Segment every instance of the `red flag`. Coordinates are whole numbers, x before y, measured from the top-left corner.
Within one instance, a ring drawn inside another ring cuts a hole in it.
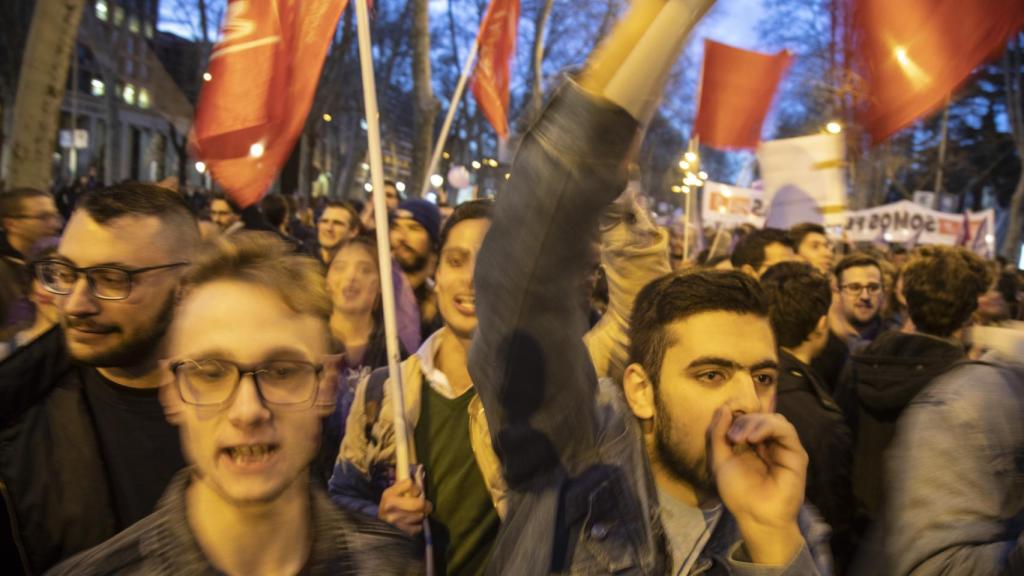
[[[479,55],[472,85],[472,91],[477,102],[484,114],[502,139],[508,136],[511,64],[511,60],[515,52],[520,6],[519,0],[492,0],[484,17],[477,39],[479,46]]]
[[[694,131],[700,138],[700,143],[717,148],[752,148],[758,144],[764,119],[770,107],[779,81],[791,61],[791,55],[786,51],[771,55],[744,50],[706,39],[698,112],[695,122]]]
[[[866,85],[867,102],[859,117],[876,143],[939,107],[976,66],[998,54],[1011,36],[1024,25],[1024,1],[1020,0],[890,0],[855,0],[854,17],[858,40],[859,71]]]
[[[195,150],[218,182],[238,205],[245,207],[258,202],[270,186],[290,154],[309,113],[324,60],[336,26],[347,0],[230,0],[222,39],[213,50],[205,83],[197,107],[191,140]]]

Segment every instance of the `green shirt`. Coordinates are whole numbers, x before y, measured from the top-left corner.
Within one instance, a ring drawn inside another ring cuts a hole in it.
[[[435,563],[439,574],[464,575],[484,573],[488,558],[497,534],[500,522],[472,450],[470,442],[468,406],[477,393],[472,388],[455,399],[448,399],[436,392],[424,378],[421,414],[415,432],[417,458],[426,468],[425,486],[427,499],[433,504],[430,522],[434,546]]]

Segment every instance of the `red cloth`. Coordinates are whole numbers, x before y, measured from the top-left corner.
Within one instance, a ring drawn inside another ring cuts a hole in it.
[[[508,137],[511,64],[511,60],[515,52],[520,6],[519,0],[492,0],[484,17],[477,39],[479,46],[479,55],[471,88],[478,105],[501,138]]]
[[[948,97],[976,66],[1000,53],[1010,37],[1024,25],[1024,0],[854,0],[854,22],[856,27],[858,71],[864,81],[867,94],[866,106],[861,110],[860,119],[876,143],[943,105]]]
[[[764,119],[770,107],[779,81],[792,60],[787,50],[771,55],[740,49],[710,40],[705,40],[705,51],[698,112],[695,122],[695,134],[699,135],[701,144],[721,149],[736,148],[753,148],[758,144]]]
[[[267,191],[290,154],[303,127],[312,104],[324,60],[346,0],[230,0],[222,39],[212,51],[208,72],[213,78],[205,83],[197,106],[191,141],[197,156],[204,161],[214,178],[241,208],[257,203]]]

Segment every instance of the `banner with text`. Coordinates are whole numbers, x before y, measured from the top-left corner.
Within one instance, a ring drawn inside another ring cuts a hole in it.
[[[764,201],[764,194],[763,190],[737,187],[710,181],[707,181],[703,187],[702,202],[702,217],[704,225],[716,225],[735,226],[743,224],[751,224],[759,228],[764,225],[766,208]]]
[[[979,212],[968,212],[966,219],[969,223],[969,233],[965,235],[963,229],[965,221],[964,214],[946,213],[929,209],[913,202],[906,200],[873,208],[845,213],[844,236],[851,241],[881,241],[902,243],[912,241],[915,245],[932,244],[954,245],[963,242],[977,252],[994,253],[994,227],[995,215],[992,209]]]

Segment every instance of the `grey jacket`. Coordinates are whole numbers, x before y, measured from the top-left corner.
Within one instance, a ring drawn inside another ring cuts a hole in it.
[[[562,89],[522,142],[509,185],[497,202],[494,220],[477,262],[476,281],[478,329],[470,354],[469,370],[485,409],[493,441],[509,488],[508,512],[493,553],[489,572],[496,574],[664,574],[669,563],[655,489],[638,426],[616,388],[608,383],[600,385],[582,338],[587,329],[586,311],[575,305],[586,260],[585,234],[597,227],[599,214],[626,187],[622,163],[638,125],[624,110],[595,101],[571,84]],[[806,548],[786,569],[767,569],[738,560],[734,522],[724,521],[705,547],[695,570],[710,574],[817,574]]]
[[[149,576],[211,575],[221,574],[206,558],[189,529],[186,513],[185,493],[191,476],[191,470],[185,469],[175,476],[154,512],[106,542],[67,560],[49,571],[49,575],[87,576],[111,574]],[[424,566],[414,541],[387,525],[375,519],[337,509],[319,487],[312,487],[313,542],[311,551],[303,575],[375,574],[424,574]]]
[[[921,576],[969,574],[973,576],[1024,574],[1024,364],[1012,364],[964,363],[941,376],[913,400],[899,421],[897,434],[888,456],[889,497],[883,525],[889,563],[888,574]]]

